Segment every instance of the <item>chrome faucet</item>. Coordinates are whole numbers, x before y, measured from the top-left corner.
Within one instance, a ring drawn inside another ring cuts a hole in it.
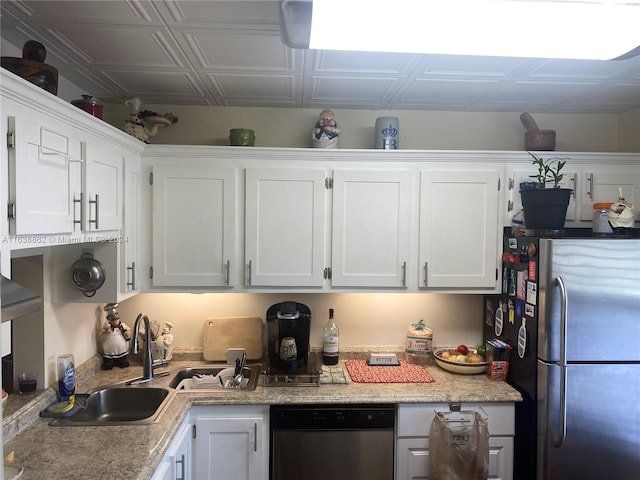
[[[140,380],[141,382],[153,380],[153,362],[151,348],[151,331],[149,319],[146,314],[140,313],[137,317],[134,324],[132,336],[133,336],[133,343],[132,354],[139,354],[139,332],[141,320],[144,320],[145,330],[145,349],[143,361],[143,375]]]

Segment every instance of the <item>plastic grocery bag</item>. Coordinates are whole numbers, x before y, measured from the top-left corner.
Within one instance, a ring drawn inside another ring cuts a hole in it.
[[[489,459],[489,434],[486,420],[476,411],[460,411],[458,412],[437,412],[431,425],[429,438],[430,480],[484,480],[488,479]]]

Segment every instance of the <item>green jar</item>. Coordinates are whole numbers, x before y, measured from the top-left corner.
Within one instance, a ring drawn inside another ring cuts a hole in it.
[[[229,141],[231,146],[255,146],[255,134],[254,130],[242,128],[230,129]]]

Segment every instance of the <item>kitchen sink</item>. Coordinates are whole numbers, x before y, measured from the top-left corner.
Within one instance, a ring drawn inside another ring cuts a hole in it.
[[[155,423],[174,392],[167,388],[151,387],[146,386],[141,387],[114,385],[97,389],[86,395],[77,395],[76,400],[81,407],[74,415],[64,418],[56,418],[49,425],[56,426],[92,426],[115,425],[146,425]]]
[[[230,385],[227,381],[230,377],[225,375],[224,370],[230,370],[228,366],[205,366],[189,367],[178,370],[173,376],[169,383],[169,387],[173,389],[198,390],[216,390],[239,391],[237,390],[250,391],[255,390],[259,379],[261,367],[260,365],[246,365],[242,371],[242,383],[238,386]],[[195,388],[189,382],[185,382],[185,380],[206,376],[210,378],[222,373],[223,382],[205,383],[200,387]]]

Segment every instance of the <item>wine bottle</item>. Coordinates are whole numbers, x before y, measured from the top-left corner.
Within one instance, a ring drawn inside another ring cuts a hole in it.
[[[339,330],[334,321],[334,309],[329,309],[329,318],[324,330],[323,343],[323,363],[326,365],[337,365],[339,358]]]

